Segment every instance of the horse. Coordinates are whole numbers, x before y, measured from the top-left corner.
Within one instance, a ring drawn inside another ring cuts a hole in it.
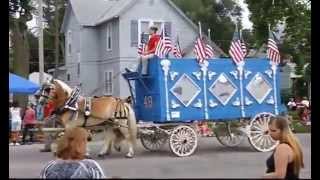
[[[128,148],[128,152],[124,157],[132,158],[134,155],[134,149],[136,145],[137,133],[137,125],[134,111],[131,106],[131,105],[117,97],[110,96],[106,96],[91,98],[81,96],[78,91],[74,90],[61,80],[53,79],[50,82],[44,83],[41,89],[41,93],[40,102],[45,102],[49,100],[53,102],[55,109],[54,113],[58,116],[58,121],[63,125],[65,129],[78,126],[81,126],[87,129],[94,129],[98,127],[103,127],[104,131],[104,144],[97,156],[102,157],[111,153],[111,146],[113,141],[114,147],[117,151],[120,151],[120,145],[123,141],[127,142]]]

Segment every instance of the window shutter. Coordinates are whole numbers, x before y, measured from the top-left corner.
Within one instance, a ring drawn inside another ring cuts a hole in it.
[[[171,24],[173,23],[169,22],[165,22],[164,26],[165,32],[170,38],[171,36]]]
[[[137,47],[138,45],[138,35],[139,37],[138,30],[138,21],[136,20],[131,20],[131,47]]]

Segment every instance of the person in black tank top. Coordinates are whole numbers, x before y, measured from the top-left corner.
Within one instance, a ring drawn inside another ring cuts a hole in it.
[[[282,116],[278,116],[276,117],[271,117],[269,124],[269,129],[267,133],[271,136],[271,138],[279,142],[276,148],[269,158],[267,159],[266,164],[267,169],[263,178],[295,179],[299,179],[299,175],[300,169],[304,167],[303,161],[303,157],[301,148],[300,144],[297,139],[291,131],[289,127],[289,123],[287,118]]]
[[[299,174],[297,175],[294,174],[294,166],[293,162],[290,162],[287,166],[286,174],[285,179],[299,179]],[[274,156],[275,150],[267,160],[266,163],[267,168],[266,173],[270,173],[275,172],[275,167]]]

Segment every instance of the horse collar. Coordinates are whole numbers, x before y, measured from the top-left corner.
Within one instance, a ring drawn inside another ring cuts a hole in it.
[[[77,111],[78,107],[77,106],[77,102],[80,95],[80,90],[77,86],[72,92],[70,97],[69,98],[65,103],[64,108],[69,109],[73,111]]]

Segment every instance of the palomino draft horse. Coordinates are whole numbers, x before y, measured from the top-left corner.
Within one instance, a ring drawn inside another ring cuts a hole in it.
[[[84,97],[79,95],[79,89],[72,89],[65,83],[57,79],[53,79],[42,87],[41,97],[40,101],[45,101],[49,99],[53,102],[55,109],[55,113],[58,117],[58,119],[62,125],[66,128],[81,126],[87,129],[94,129],[101,126],[104,130],[105,143],[98,155],[101,156],[107,155],[111,153],[112,141],[116,150],[120,151],[120,144],[122,141],[126,141],[128,145],[128,152],[125,156],[130,158],[134,156],[134,148],[136,144],[137,128],[135,114],[131,106],[124,101],[118,98],[110,96],[97,97],[93,98]]]

